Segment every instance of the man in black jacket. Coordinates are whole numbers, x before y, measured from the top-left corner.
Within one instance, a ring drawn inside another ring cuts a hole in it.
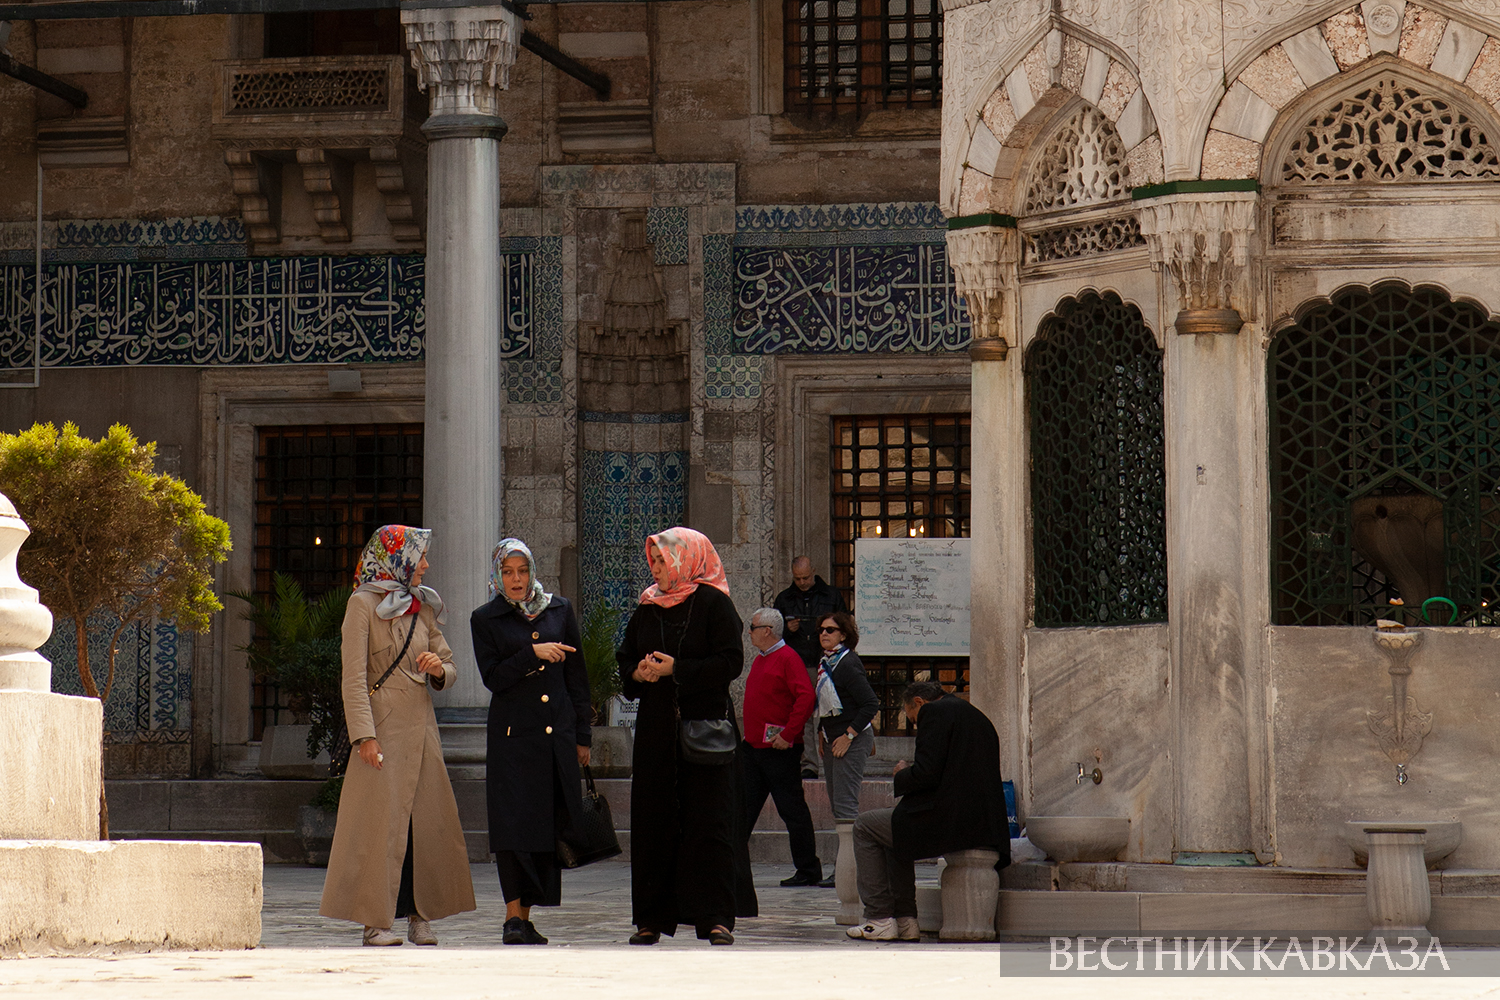
[[[918,940],[914,861],[961,850],[981,848],[999,851],[999,868],[1009,864],[1009,830],[999,763],[998,734],[984,713],[958,697],[947,695],[936,683],[920,682],[908,686],[903,697],[905,712],[918,731],[913,764],[898,763],[893,783],[900,802],[893,808],[860,813],[853,830],[859,894],[864,905],[864,924],[848,929],[849,936],[871,940]]]
[[[837,611],[847,611],[842,592],[815,574],[813,565],[808,556],[796,556],[792,563],[792,585],[783,590],[774,600],[773,607],[782,614],[785,622],[784,641],[800,656],[808,671],[810,680],[816,685],[816,670],[823,652],[818,641],[817,626],[824,616]],[[804,734],[801,774],[803,778],[816,779],[819,775],[814,724],[816,719],[808,719]]]

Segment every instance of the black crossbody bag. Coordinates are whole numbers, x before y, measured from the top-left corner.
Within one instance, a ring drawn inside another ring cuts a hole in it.
[[[684,761],[700,765],[723,766],[732,763],[738,742],[738,737],[732,718],[695,720],[682,719],[674,694],[674,709],[678,720],[680,752]],[[680,628],[674,660],[678,657],[691,617],[692,604],[696,596],[696,589],[689,599],[687,619]],[[667,645],[664,619],[658,615],[663,647]],[[733,715],[732,706],[728,714]]]
[[[341,777],[346,773],[351,759],[353,748],[348,732],[347,717],[343,712],[341,704],[340,722],[330,754],[330,776]],[[388,679],[406,654],[410,646],[414,633],[418,615],[412,614],[412,621],[405,642],[397,656],[369,691],[369,695],[373,696]]]

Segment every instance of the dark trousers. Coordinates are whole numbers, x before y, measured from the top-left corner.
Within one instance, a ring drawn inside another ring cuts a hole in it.
[[[795,744],[787,749],[757,748],[742,742],[745,767],[745,825],[747,837],[751,832],[769,794],[788,831],[791,852],[797,871],[822,878],[821,862],[817,855],[813,821],[805,799],[800,773],[802,748]]]
[[[414,900],[414,861],[412,837],[412,825],[409,819],[408,838],[398,893],[398,899],[395,917],[399,919],[416,916],[420,919]]]

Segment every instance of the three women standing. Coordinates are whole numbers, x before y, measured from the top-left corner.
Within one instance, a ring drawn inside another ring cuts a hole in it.
[[[380,527],[365,546],[342,628],[342,695],[348,734],[357,752],[345,775],[320,914],[364,924],[364,945],[401,945],[402,939],[390,931],[394,918],[407,918],[407,939],[420,946],[437,944],[428,921],[476,908],[462,826],[444,762],[430,691],[448,688],[456,678],[451,651],[439,627],[445,620],[441,597],[422,583],[431,531],[398,525]]]
[[[682,721],[734,719],[728,686],[743,671],[742,627],[718,556],[709,538],[691,529],[676,526],[647,538],[646,553],[655,583],[641,594],[641,603],[629,621],[617,655],[625,698],[640,700],[635,733],[631,805],[633,944],[649,945],[674,934],[679,922],[694,926],[697,936],[719,946],[732,944],[736,916],[756,916],[757,908],[741,816],[738,763],[704,764],[684,759],[680,730]]]
[[[471,615],[473,645],[481,677],[491,692],[487,737],[487,793],[491,851],[495,853],[506,910],[503,944],[547,944],[528,917],[532,906],[557,906],[561,900],[561,877],[554,850],[559,834],[582,823],[580,767],[588,763],[591,743],[591,707],[578,621],[568,600],[546,593],[537,579],[534,556],[522,541],[507,537],[494,548],[489,589],[491,600]]]

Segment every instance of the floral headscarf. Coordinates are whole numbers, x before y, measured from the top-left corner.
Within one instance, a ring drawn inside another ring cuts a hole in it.
[[[363,550],[356,576],[356,592],[386,594],[376,608],[377,617],[387,621],[399,618],[408,612],[414,598],[431,607],[440,623],[446,621],[443,602],[436,591],[424,584],[412,589],[411,579],[429,546],[431,530],[400,525],[384,525],[374,533]]]
[[[517,538],[505,538],[494,547],[492,558],[492,569],[488,583],[488,591],[490,598],[505,594],[502,573],[503,562],[511,556],[522,555],[526,559],[530,580],[530,590],[524,599],[516,601],[506,596],[506,600],[517,607],[529,618],[534,619],[548,607],[553,595],[545,593],[538,579],[535,560],[530,548]]]
[[[678,526],[649,536],[646,545],[646,553],[649,561],[651,545],[655,545],[666,560],[668,571],[664,587],[654,583],[641,594],[641,602],[666,607],[673,607],[687,599],[700,584],[707,584],[729,595],[730,591],[720,558],[708,537],[696,530]]]

